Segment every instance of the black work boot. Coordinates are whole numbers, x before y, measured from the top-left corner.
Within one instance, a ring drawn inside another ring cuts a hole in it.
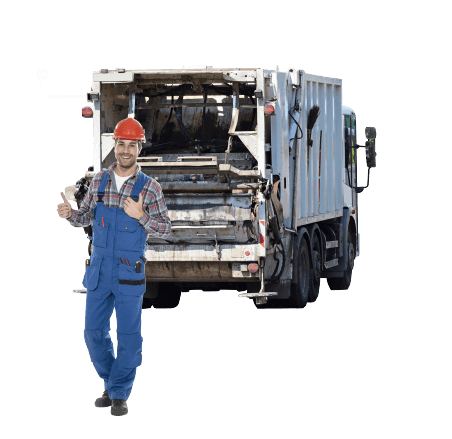
[[[128,412],[127,402],[125,400],[121,399],[112,399],[111,414],[115,416],[121,416],[127,414]]]
[[[109,397],[108,392],[108,390],[105,390],[103,393],[102,397],[96,399],[95,404],[96,407],[107,407],[112,405],[112,401]]]

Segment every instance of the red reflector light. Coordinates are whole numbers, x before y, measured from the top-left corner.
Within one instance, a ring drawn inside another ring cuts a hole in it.
[[[252,263],[248,264],[248,271],[252,273],[256,273],[258,271],[259,267],[257,263]]]
[[[271,115],[273,115],[275,112],[275,108],[273,104],[266,104],[264,108],[264,114],[268,116]]]
[[[93,117],[93,111],[91,107],[87,106],[82,108],[82,117],[89,118]]]
[[[249,251],[245,251],[245,255],[248,256],[250,255],[250,252]]]

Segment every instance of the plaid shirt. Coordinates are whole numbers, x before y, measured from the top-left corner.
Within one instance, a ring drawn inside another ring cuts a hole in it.
[[[118,195],[118,193],[113,182],[113,173],[117,163],[116,161],[106,170],[100,172],[95,175],[81,204],[79,210],[72,210],[72,214],[71,218],[67,218],[71,225],[77,227],[85,227],[92,224],[94,216],[93,210],[97,203],[97,192],[104,173],[107,172],[109,176],[104,193],[103,202],[106,207],[124,208],[124,201],[131,195],[134,184],[140,172],[140,167],[137,163],[137,169],[124,183]],[[168,237],[171,231],[171,224],[168,213],[162,190],[158,182],[151,177],[142,190],[144,216],[138,222],[144,229],[148,238],[153,237],[164,238]]]

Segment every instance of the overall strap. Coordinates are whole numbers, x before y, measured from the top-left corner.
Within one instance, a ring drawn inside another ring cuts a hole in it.
[[[108,173],[106,170],[105,172],[98,188],[97,194],[98,198],[98,202],[103,202],[103,197],[106,186],[108,179]]]
[[[131,197],[134,201],[138,201],[140,192],[142,191],[148,180],[150,180],[150,177],[140,171],[140,173],[134,185]]]

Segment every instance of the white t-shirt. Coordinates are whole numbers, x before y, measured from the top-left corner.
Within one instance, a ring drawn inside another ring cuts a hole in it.
[[[116,172],[114,172],[115,176],[115,180],[118,193],[119,194],[121,190],[122,186],[126,180],[130,178],[131,176],[131,175],[123,177],[117,175]]]

